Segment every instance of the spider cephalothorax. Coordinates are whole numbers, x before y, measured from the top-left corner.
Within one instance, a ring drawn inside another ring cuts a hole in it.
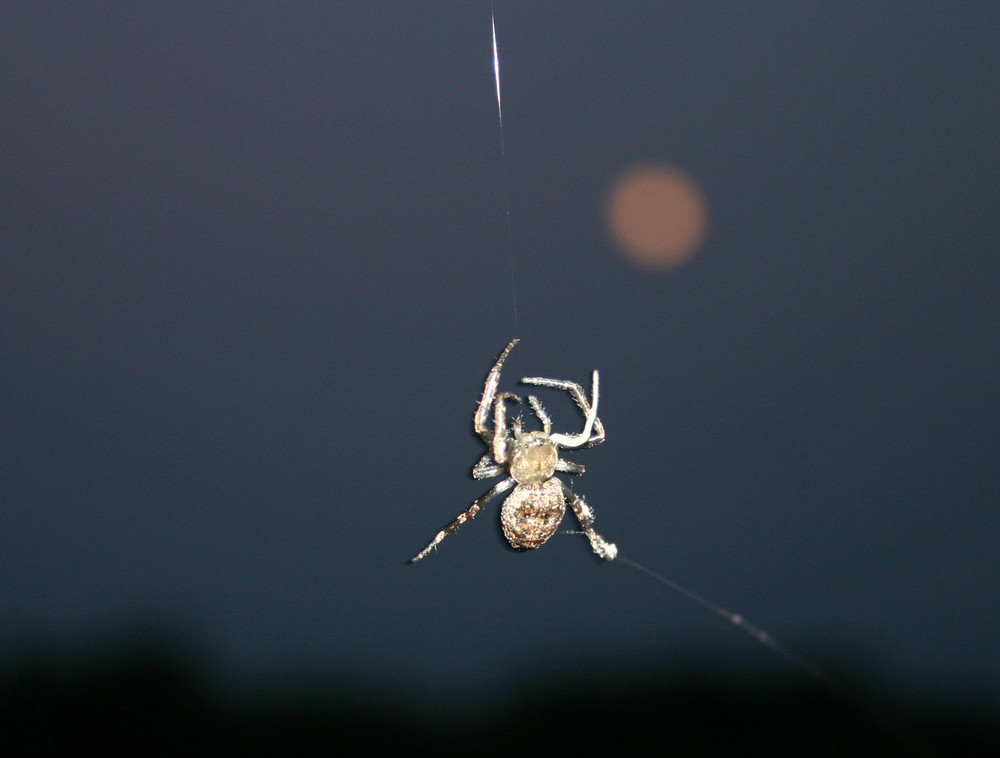
[[[515,394],[497,391],[503,362],[518,340],[514,339],[503,350],[487,377],[483,394],[474,417],[474,428],[489,449],[472,470],[473,476],[478,479],[508,475],[439,532],[425,549],[412,558],[411,563],[422,559],[450,533],[472,517],[492,498],[513,488],[501,507],[501,524],[506,538],[516,550],[536,549],[554,534],[563,517],[568,502],[596,554],[607,560],[613,560],[617,553],[616,545],[607,542],[593,531],[593,512],[581,497],[555,476],[556,471],[576,475],[584,473],[584,466],[559,458],[558,449],[580,449],[600,444],[605,438],[604,428],[597,415],[598,391],[598,371],[593,372],[592,400],[588,400],[581,386],[575,382],[534,377],[521,379],[522,383],[567,390],[585,417],[584,429],[579,435],[552,433],[550,418],[536,397],[529,395],[527,401],[544,428],[540,431],[524,431],[519,418],[507,424],[506,402],[524,402]],[[492,411],[493,429],[487,426]]]

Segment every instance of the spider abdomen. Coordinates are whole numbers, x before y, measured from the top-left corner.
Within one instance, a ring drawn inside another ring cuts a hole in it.
[[[519,485],[504,502],[501,511],[501,523],[504,534],[511,546],[518,550],[530,550],[538,547],[548,540],[556,531],[565,513],[565,499],[563,495],[561,483],[555,479],[539,483]]]

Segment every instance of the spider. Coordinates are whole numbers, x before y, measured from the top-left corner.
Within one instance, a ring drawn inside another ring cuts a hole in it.
[[[522,399],[513,393],[497,392],[503,362],[519,340],[514,338],[502,351],[487,377],[482,397],[474,416],[474,429],[489,449],[472,469],[472,476],[478,480],[508,474],[448,525],[441,529],[424,549],[409,560],[413,563],[423,558],[454,530],[477,514],[488,501],[514,487],[501,507],[501,523],[504,535],[515,550],[526,551],[540,547],[554,534],[564,515],[567,500],[594,552],[604,560],[613,560],[617,554],[617,546],[606,541],[593,530],[594,513],[584,500],[553,474],[557,471],[573,475],[584,474],[584,466],[559,458],[558,449],[579,449],[595,446],[605,440],[605,430],[597,415],[598,393],[598,371],[593,372],[592,405],[579,384],[570,381],[534,377],[522,378],[521,383],[567,390],[585,417],[584,430],[578,434],[552,433],[551,419],[537,398],[529,394],[528,403],[542,425],[542,431],[524,431],[520,417],[507,424],[506,402],[522,403]],[[486,427],[491,409],[493,414],[493,430]]]

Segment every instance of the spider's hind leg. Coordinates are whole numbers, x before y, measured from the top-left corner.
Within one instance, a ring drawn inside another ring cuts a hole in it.
[[[560,481],[565,498],[575,514],[583,532],[589,540],[593,552],[602,558],[609,561],[614,559],[617,555],[617,546],[613,543],[609,543],[596,533],[593,527],[594,517],[593,510],[587,505],[582,497],[576,494]]]
[[[449,524],[440,530],[425,548],[408,561],[414,563],[422,559],[444,539],[449,534],[468,520],[474,517],[483,506],[494,497],[512,487],[515,483],[514,478],[508,477],[497,484],[483,496],[479,498],[466,510],[457,517]]]

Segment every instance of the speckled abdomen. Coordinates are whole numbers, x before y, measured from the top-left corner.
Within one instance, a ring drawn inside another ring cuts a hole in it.
[[[501,523],[504,534],[514,549],[527,550],[537,548],[549,539],[556,531],[565,513],[565,500],[560,482],[554,479],[536,484],[520,484],[504,501],[501,511]]]

